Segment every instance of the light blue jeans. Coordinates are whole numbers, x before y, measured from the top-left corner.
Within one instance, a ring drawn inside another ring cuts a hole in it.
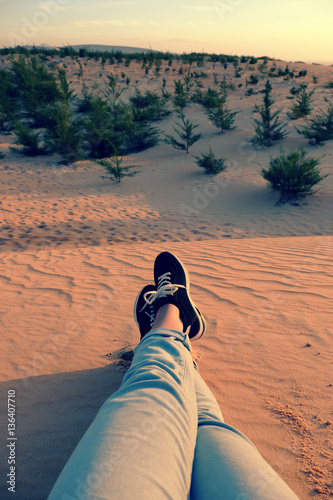
[[[193,363],[190,344],[186,335],[177,331],[165,329],[154,329],[145,335],[135,350],[133,361],[118,391],[105,402],[68,461],[51,492],[48,500],[165,500],[185,500],[189,498],[196,500],[294,500],[298,498],[262,457],[252,443],[236,429],[224,423],[221,412],[213,395],[199,374]]]

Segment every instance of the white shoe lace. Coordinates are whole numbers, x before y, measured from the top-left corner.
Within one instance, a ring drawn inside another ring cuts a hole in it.
[[[145,315],[146,314],[149,316],[150,320],[150,327],[152,327],[154,323],[156,318],[155,314],[154,307],[153,305],[150,305],[150,313],[147,311],[145,311]]]
[[[171,272],[166,272],[158,278],[158,285],[156,291],[150,291],[145,293],[143,297],[146,303],[143,307],[140,312],[145,308],[147,304],[151,305],[158,299],[169,295],[173,295],[179,288],[187,288],[183,285],[177,284],[171,284]]]

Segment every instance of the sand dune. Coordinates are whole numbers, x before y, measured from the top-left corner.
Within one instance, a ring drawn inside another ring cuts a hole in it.
[[[263,454],[303,499],[311,489],[329,495],[331,437],[332,357],[332,239],[324,237],[224,240],[177,243],[120,245],[74,249],[52,249],[3,254],[1,262],[1,287],[4,292],[1,307],[2,338],[4,359],[3,370],[6,376],[1,386],[3,393],[9,388],[16,388],[19,408],[20,469],[23,480],[18,491],[19,498],[44,498],[66,459],[91,420],[102,401],[119,386],[125,368],[120,360],[122,349],[129,350],[137,343],[138,334],[132,315],[132,305],[138,289],[152,278],[151,264],[156,254],[167,247],[175,252],[187,263],[192,279],[193,297],[208,318],[208,331],[202,340],[193,345],[201,372],[216,395],[227,421],[237,426],[253,440]]]
[[[0,135],[0,149],[6,155],[0,165],[1,177],[0,320],[3,360],[1,364],[1,395],[3,402],[9,389],[16,389],[19,451],[19,474],[16,499],[44,500],[66,460],[107,396],[118,388],[139,337],[131,310],[138,290],[152,278],[152,265],[157,252],[168,249],[180,256],[190,271],[194,299],[207,318],[208,328],[204,337],[193,345],[200,371],[218,399],[226,420],[244,432],[301,498],[330,498],[332,494],[332,325],[333,295],[332,285],[333,177],[326,178],[319,192],[292,205],[274,206],[279,196],[268,190],[259,172],[279,150],[279,144],[267,151],[256,151],[245,142],[252,132],[253,105],[261,100],[261,93],[247,98],[242,87],[230,95],[230,107],[239,111],[236,130],[219,135],[199,106],[193,104],[185,111],[205,137],[193,147],[190,156],[175,150],[162,142],[154,148],[129,156],[126,160],[137,165],[141,173],[116,185],[103,177],[105,170],[93,161],[81,161],[72,166],[60,165],[57,157],[26,158],[10,149],[14,141],[13,135]],[[208,151],[210,146],[219,157],[226,157],[233,162],[226,171],[214,178],[204,175],[195,164],[192,156]],[[282,145],[287,149],[304,145],[314,157],[326,153],[321,163],[325,172],[332,172],[332,144],[328,142],[322,147],[310,147],[289,123],[291,133]],[[307,68],[309,86],[313,75],[319,77],[314,106],[323,106],[330,93],[324,86],[331,76],[331,68],[298,64],[296,68]],[[162,77],[145,78],[140,66],[133,63],[125,72],[144,89],[160,89]],[[85,82],[101,81],[112,68],[106,66],[100,78],[101,64],[91,60],[84,71]],[[296,82],[273,82],[275,98],[287,113],[289,88]],[[68,59],[66,63],[75,89],[80,89],[76,62]],[[159,125],[163,132],[170,133],[176,117],[171,116]],[[203,69],[209,74],[207,84],[212,84],[214,69],[211,64]],[[169,90],[175,75],[167,75]],[[4,457],[1,461],[2,471],[7,474]]]

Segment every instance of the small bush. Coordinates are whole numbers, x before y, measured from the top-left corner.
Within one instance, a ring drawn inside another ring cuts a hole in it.
[[[77,110],[75,110],[79,113],[84,113],[89,112],[92,108],[92,101],[94,97],[94,95],[93,90],[89,90],[87,86],[83,82],[82,91],[82,99],[79,99],[78,102]]]
[[[174,131],[176,132],[180,140],[179,140],[172,135],[166,135],[165,143],[173,145],[174,149],[185,150],[188,155],[189,151],[189,148],[202,137],[202,133],[195,134],[193,130],[199,126],[191,123],[189,119],[185,119],[184,113],[180,112],[179,115],[181,121],[175,124],[177,125],[173,127]]]
[[[311,119],[308,126],[306,126],[302,129],[296,129],[298,133],[303,134],[312,143],[316,144],[320,144],[325,141],[333,139],[333,105],[329,104],[327,110],[320,110],[315,117]]]
[[[73,116],[66,103],[57,103],[45,112],[44,119],[46,126],[46,132],[45,136],[46,140],[46,148],[51,153],[58,153],[62,158],[65,164],[69,164],[80,159],[84,156],[84,141],[82,120],[74,119]]]
[[[267,67],[268,61],[267,59],[263,59],[262,64],[261,62],[258,66],[258,71],[263,74],[265,74],[267,71]]]
[[[119,150],[122,146],[123,143],[122,134],[114,128],[114,121],[112,118],[109,105],[100,97],[99,96],[91,98],[91,109],[83,121],[86,132],[86,139],[90,148],[89,156],[93,158],[104,158],[112,155],[115,151],[115,149]]]
[[[227,158],[217,158],[214,154],[211,149],[206,154],[202,153],[200,157],[195,156],[197,165],[201,168],[204,168],[206,174],[213,174],[215,175],[225,170],[226,168],[225,162]]]
[[[219,128],[222,134],[226,130],[230,130],[236,127],[233,126],[235,116],[238,112],[233,112],[228,109],[227,104],[227,100],[229,93],[229,86],[226,81],[225,76],[220,84],[220,91],[218,92],[209,88],[207,92],[203,96],[202,103],[206,110],[206,113],[214,125]]]
[[[193,75],[191,72],[191,68],[188,68],[188,70],[187,75],[184,76],[183,81],[184,89],[187,95],[188,97],[194,84],[193,79]],[[198,75],[197,78],[200,78],[199,73],[195,72]]]
[[[311,103],[311,98],[314,92],[314,90],[307,92],[307,84],[303,84],[297,93],[296,98],[296,102],[291,106],[289,116],[290,118],[295,119],[301,118],[309,115],[312,109],[310,105]]]
[[[76,98],[76,96],[74,92],[74,89],[71,89],[68,83],[67,79],[66,70],[61,68],[58,68],[58,73],[60,92],[60,98],[66,102],[68,103],[72,101]]]
[[[118,75],[117,75],[112,74],[107,76],[108,80],[108,87],[105,89],[104,94],[110,106],[112,114],[114,113],[115,108],[117,108],[119,104],[119,99],[124,91],[125,89],[120,86],[118,82]]]
[[[174,92],[173,101],[174,105],[177,109],[182,110],[188,105],[189,99],[188,93],[186,92],[185,88],[185,84],[183,84],[180,80],[176,81],[175,79],[174,84]]]
[[[206,113],[214,125],[219,128],[221,133],[227,130],[231,130],[235,128],[234,124],[233,126],[235,116],[238,112],[232,112],[226,107],[225,103],[220,103],[219,105],[211,109],[206,111]]]
[[[15,115],[18,110],[17,101],[18,94],[18,90],[14,86],[11,72],[4,70],[0,69],[0,130],[7,132],[12,129],[13,122]]]
[[[311,157],[307,158],[307,153],[302,147],[295,151],[287,154],[281,149],[279,156],[271,160],[268,169],[262,169],[261,174],[268,183],[270,188],[281,192],[281,196],[278,204],[284,203],[304,196],[316,193],[312,188],[321,181],[329,174],[323,175],[317,167],[320,162],[320,158],[315,159]]]
[[[294,86],[289,90],[290,94],[291,94],[295,96],[296,95],[298,95],[301,89],[301,87],[296,87]]]
[[[124,135],[126,150],[131,151],[141,151],[154,146],[158,144],[160,132],[157,128],[152,126],[147,119],[144,112],[142,110],[130,107],[125,112],[124,108],[122,119],[122,128]]]
[[[215,107],[217,102],[219,98],[219,93],[217,90],[213,89],[210,87],[208,87],[207,91],[202,91],[198,89],[196,89],[192,96],[192,101],[201,104],[206,110],[211,109]]]
[[[301,70],[300,72],[299,70],[298,76],[301,77],[305,77],[307,74],[307,70]]]
[[[43,127],[43,110],[47,105],[52,104],[61,98],[61,94],[56,80],[53,74],[49,72],[47,67],[38,58],[34,57],[27,61],[22,55],[19,59],[12,61],[13,80],[17,89],[20,93],[20,97],[25,109],[26,116],[33,119],[35,127]]]
[[[253,89],[254,88],[249,88],[251,89],[246,90],[244,95],[247,97],[251,96],[255,94],[256,94]]]
[[[150,121],[157,121],[161,120],[172,113],[167,108],[166,98],[159,96],[156,92],[148,91],[143,95],[139,90],[136,90],[135,95],[131,96],[129,99],[134,108],[141,110],[145,112],[146,119]]]
[[[279,121],[279,116],[282,109],[278,109],[273,113],[271,108],[274,103],[270,95],[272,90],[273,89],[268,79],[264,91],[263,106],[255,106],[255,110],[260,114],[260,120],[254,118],[255,128],[255,137],[248,140],[254,145],[269,147],[273,145],[274,141],[278,141],[283,139],[289,134],[284,130],[286,125]]]
[[[111,180],[120,183],[123,177],[132,177],[140,171],[132,171],[131,169],[136,167],[133,165],[121,166],[124,158],[123,156],[119,156],[116,151],[114,155],[107,159],[102,160],[98,160],[97,163],[106,168],[107,172],[110,176]]]
[[[255,85],[258,84],[259,81],[259,77],[255,74],[251,74],[249,80],[247,80],[247,83],[251,85]]]
[[[17,122],[14,129],[17,136],[15,144],[23,146],[23,147],[19,149],[14,147],[10,148],[21,153],[28,156],[34,156],[48,154],[45,150],[41,145],[40,133],[34,132],[30,127]]]

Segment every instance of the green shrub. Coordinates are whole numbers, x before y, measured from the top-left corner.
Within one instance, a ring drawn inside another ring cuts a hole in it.
[[[84,156],[84,142],[83,125],[82,120],[75,119],[67,104],[63,102],[50,106],[44,116],[44,120],[46,128],[45,138],[46,140],[46,148],[51,153],[58,153],[66,164],[71,163],[80,159]]]
[[[11,130],[15,116],[18,110],[17,100],[18,92],[13,83],[12,73],[6,70],[0,69],[0,130],[7,132]]]
[[[255,110],[260,114],[260,120],[254,119],[255,125],[255,137],[249,140],[252,144],[267,147],[273,146],[274,141],[282,140],[289,134],[284,131],[286,125],[278,121],[281,109],[277,109],[274,113],[271,108],[274,102],[270,96],[272,89],[271,83],[267,80],[264,92],[263,105],[261,106],[255,106]]]
[[[68,103],[72,101],[76,98],[76,96],[74,92],[74,89],[71,89],[68,83],[67,79],[66,70],[62,68],[58,68],[58,73],[60,92],[60,98],[66,102]]]
[[[268,60],[264,58],[262,62],[258,66],[258,71],[263,74],[265,74],[267,72],[267,68]]]
[[[295,119],[301,118],[309,115],[312,109],[310,105],[311,103],[311,98],[314,92],[314,90],[307,92],[307,84],[301,85],[296,97],[296,102],[291,106],[289,116],[290,118]]]
[[[246,90],[244,94],[247,97],[257,94],[257,92],[254,92],[253,88],[249,88],[251,89]]]
[[[107,172],[110,176],[111,180],[120,183],[123,177],[132,177],[140,171],[133,171],[130,169],[135,168],[135,165],[121,166],[124,158],[123,156],[119,156],[118,152],[115,152],[114,155],[107,159],[102,160],[98,160],[97,163],[106,168]]]
[[[301,89],[301,85],[300,87],[296,87],[294,86],[289,90],[290,94],[291,94],[295,96],[296,95],[298,95]]]
[[[269,78],[273,78],[278,76],[276,72],[277,70],[276,66],[272,66],[272,68],[271,66],[267,74],[267,75]]]
[[[34,57],[27,61],[22,55],[19,59],[12,61],[12,69],[14,77],[14,82],[20,94],[20,97],[26,112],[26,116],[33,119],[35,127],[40,127],[44,126],[43,119],[43,111],[46,106],[54,103],[62,97],[55,77],[48,69],[38,58]]]
[[[300,72],[299,70],[298,77],[305,77],[307,74],[307,70],[301,70]]]
[[[108,86],[104,91],[104,96],[106,97],[107,101],[109,104],[113,115],[118,112],[117,111],[117,107],[119,106],[119,100],[121,96],[125,89],[120,86],[118,82],[118,75],[116,75],[112,74],[107,76],[108,80]]]
[[[220,84],[220,91],[218,92],[209,88],[207,92],[203,96],[202,103],[206,109],[206,113],[214,125],[219,128],[222,134],[226,130],[230,130],[236,127],[233,126],[235,116],[238,112],[233,112],[229,110],[226,103],[229,93],[228,91],[229,87],[226,81],[225,76]]]
[[[15,151],[18,151],[23,154],[29,156],[34,156],[47,154],[46,150],[41,145],[41,132],[36,133],[28,126],[24,125],[20,122],[16,122],[14,129],[16,136],[15,144],[23,146],[22,148],[11,148]]]
[[[262,169],[261,174],[268,183],[271,189],[279,191],[281,194],[278,204],[284,203],[303,196],[313,194],[317,191],[311,189],[328,175],[322,175],[320,171],[317,167],[320,162],[320,158],[316,159],[311,157],[307,158],[307,153],[302,147],[286,155],[282,148],[278,157],[271,159],[268,169]]]
[[[249,79],[247,80],[247,84],[254,85],[258,84],[259,80],[259,77],[255,74],[251,74]]]
[[[193,77],[197,79],[202,78],[208,78],[208,74],[207,73],[202,71],[200,72],[195,71],[194,70]],[[196,83],[198,83],[197,81]]]
[[[200,157],[195,156],[197,165],[201,168],[204,168],[206,174],[213,174],[215,175],[225,170],[226,168],[225,162],[227,158],[217,158],[213,153],[211,148],[207,154],[202,153]]]
[[[183,84],[185,92],[189,98],[191,90],[194,84],[193,79],[193,75],[191,72],[190,68],[189,66],[187,74],[183,77]],[[200,73],[197,73],[198,77],[200,77],[199,74]]]
[[[172,135],[166,135],[166,139],[165,142],[172,145],[175,149],[185,150],[188,155],[189,151],[189,148],[202,137],[201,133],[195,135],[194,130],[199,126],[191,123],[189,119],[185,119],[183,112],[179,112],[180,122],[176,123],[176,126],[173,126],[173,128],[180,140]]]
[[[326,110],[319,110],[319,113],[309,121],[309,125],[306,126],[301,129],[298,129],[295,127],[298,133],[303,134],[312,143],[316,144],[320,144],[325,141],[333,139],[333,106],[330,102]]]
[[[225,130],[231,130],[235,128],[233,125],[235,116],[238,112],[231,112],[226,106],[224,102],[220,102],[217,106],[206,111],[206,113],[214,125],[219,128],[222,134]]]
[[[84,120],[84,125],[86,132],[85,137],[89,147],[89,156],[93,158],[104,158],[113,154],[116,150],[120,150],[124,141],[123,134],[114,128],[115,123],[112,117],[110,107],[107,102],[103,100],[99,95],[95,97],[92,97],[90,102],[91,108]]]
[[[154,146],[158,144],[160,131],[155,127],[152,126],[147,118],[146,112],[147,111],[130,106],[123,109],[121,120],[117,123],[121,124],[122,131],[124,132],[125,147],[127,151],[141,151]]]
[[[219,97],[219,93],[217,90],[213,89],[210,87],[208,87],[207,91],[203,91],[198,89],[196,89],[192,96],[192,101],[201,104],[206,110],[211,109],[215,107],[217,102],[218,102]]]
[[[157,92],[147,91],[143,94],[138,90],[136,88],[135,94],[129,98],[132,105],[136,108],[145,112],[146,119],[150,121],[157,121],[161,120],[172,113],[167,109],[166,98],[158,96]]]
[[[82,99],[78,99],[78,103],[77,110],[75,110],[79,113],[84,113],[89,112],[92,108],[92,101],[94,97],[94,93],[93,90],[89,90],[85,83],[83,81],[82,88]]]
[[[188,104],[189,100],[189,97],[186,91],[185,92],[185,87],[183,83],[179,80],[175,80],[174,83],[174,92],[173,101],[175,108],[179,110],[183,110]]]

